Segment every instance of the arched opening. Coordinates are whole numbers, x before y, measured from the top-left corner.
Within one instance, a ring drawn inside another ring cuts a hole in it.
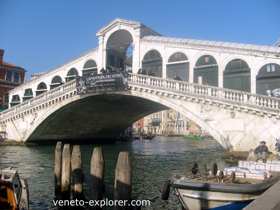
[[[107,41],[106,48],[106,69],[111,72],[117,72],[121,71],[132,72],[133,50],[133,38],[129,31],[123,30],[118,30],[111,35]]]
[[[60,108],[52,114],[48,116],[46,115],[44,120],[38,125],[36,127],[34,131],[28,139],[28,141],[48,140],[56,140],[57,136],[61,136],[65,140],[77,140],[79,141],[88,140],[96,142],[112,141],[118,137],[120,133],[130,126],[138,119],[150,114],[156,112],[166,109],[166,107],[158,103],[137,97],[113,94],[101,94],[80,99],[67,104]]]
[[[223,74],[224,79],[223,86],[225,88],[227,88],[237,90],[250,92],[251,90],[250,70],[250,69],[247,63],[244,61],[240,59],[234,59],[227,64]]]
[[[31,88],[27,88],[29,89],[25,89],[24,96],[23,97],[23,101],[29,100],[29,99],[33,98],[33,92]]]
[[[85,77],[92,75],[96,75],[97,73],[97,65],[95,61],[91,59],[89,60],[84,64],[82,72],[82,76],[86,76]]]
[[[194,82],[206,85],[214,86],[218,86],[218,66],[216,60],[213,56],[209,55],[206,55],[202,56],[198,59],[194,68]]]
[[[19,95],[13,95],[11,100],[10,105],[11,107],[17,105],[21,103]]]
[[[162,77],[162,58],[160,53],[156,50],[149,50],[145,55],[142,61],[142,69],[139,73],[148,75],[158,77]]]
[[[99,95],[95,95],[75,100],[65,104],[61,107],[54,109],[52,113],[41,118],[32,127],[27,137],[30,141],[41,140],[49,140],[53,139],[57,140],[57,135],[64,139],[74,140],[75,139],[99,139],[106,138],[113,139],[134,122],[150,114],[170,108],[177,111],[168,118],[177,121],[174,123],[179,123],[180,117],[178,113],[182,114],[186,118],[194,122],[202,129],[215,138],[220,144],[226,148],[230,148],[230,143],[223,138],[223,133],[216,129],[215,129],[197,115],[186,109],[179,104],[175,104],[171,101],[167,100],[160,100],[161,96],[154,95],[140,96],[112,94],[103,94]],[[169,119],[165,119],[163,123],[165,127],[165,124]],[[99,122],[97,126],[96,122]]]
[[[176,52],[169,57],[166,69],[167,71],[167,75],[166,75],[168,79],[172,79],[179,80],[188,81],[189,77],[189,64],[187,56],[183,53],[181,52]]]
[[[37,96],[47,91],[47,85],[43,82],[42,82],[37,86],[36,95]]]
[[[263,66],[259,71],[256,77],[256,93],[259,94],[267,95],[271,96],[280,97],[280,65],[274,63],[270,63]]]
[[[65,77],[66,82],[70,81],[74,79],[78,76],[78,72],[75,68],[71,68],[68,72],[66,78]]]
[[[62,79],[60,76],[57,76],[53,77],[53,78],[51,82],[50,89],[53,89],[63,84]]]

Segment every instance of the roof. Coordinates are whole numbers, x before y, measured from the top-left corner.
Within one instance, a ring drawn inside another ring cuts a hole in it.
[[[4,60],[1,64],[0,62],[0,67],[5,66],[3,67],[13,68],[17,68],[22,70],[25,71],[23,68],[10,63],[4,62]]]
[[[105,26],[100,29],[96,34],[98,36],[103,34],[112,28],[116,25],[121,24],[125,25],[129,25],[133,27],[134,28],[140,28],[140,27],[148,29],[154,33],[154,34],[159,35],[161,35],[155,31],[149,27],[148,27],[140,22],[138,21],[127,20],[125,19],[117,18],[115,19]]]
[[[229,48],[242,50],[253,51],[263,52],[280,54],[280,48],[276,46],[264,45],[243,44],[240,43],[228,42],[212,41],[206,40],[186,39],[169,37],[159,36],[146,36],[141,39],[147,41],[164,42],[175,43],[179,44],[186,45],[209,47],[216,47]]]
[[[116,25],[120,23],[133,26],[136,27],[140,27],[141,25],[141,23],[137,21],[125,20],[126,19],[117,18],[115,19],[105,26],[100,29],[96,34],[98,36],[103,33],[110,29]]]

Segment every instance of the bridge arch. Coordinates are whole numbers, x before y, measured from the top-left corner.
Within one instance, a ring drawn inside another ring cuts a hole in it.
[[[36,96],[37,96],[47,91],[48,91],[48,90],[47,86],[45,82],[42,82],[38,84],[37,87],[36,92]]]
[[[256,93],[259,94],[265,95],[280,96],[280,91],[278,91],[276,90],[280,88],[280,65],[275,63],[270,63],[263,65],[259,70],[256,76]]]
[[[197,59],[194,69],[194,82],[198,83],[200,77],[202,80],[202,84],[206,85],[217,86],[218,86],[218,65],[216,59],[211,55],[204,55],[200,57]]]
[[[250,92],[251,90],[251,69],[248,64],[245,60],[239,58],[235,58],[228,62],[225,67],[223,74],[223,87],[226,88],[243,91]]]
[[[91,59],[90,59],[86,61],[83,67],[82,74],[82,76],[87,76],[91,74],[95,74],[93,75],[97,74],[97,65],[95,60]]]
[[[57,75],[53,77],[51,81],[50,88],[51,89],[53,89],[63,84],[63,81],[61,76]]]
[[[163,75],[163,60],[161,55],[159,51],[155,49],[152,49],[145,53],[145,54],[142,60],[142,66],[141,73],[144,74],[157,77],[162,77]]]
[[[189,79],[189,64],[188,57],[182,52],[176,52],[169,56],[168,61],[166,65],[166,77],[169,79],[175,79],[179,80],[188,81]]]
[[[140,92],[131,90],[131,92],[125,92],[111,93],[114,95],[126,96],[136,98],[141,98],[147,101],[149,101],[155,104],[173,109],[177,111],[189,119],[196,123],[203,129],[211,135],[225,148],[231,148],[231,145],[227,139],[225,134],[224,134],[215,127],[212,126],[205,121],[200,117],[198,113],[193,112],[188,106],[177,102],[172,98],[164,98],[160,95],[152,94],[148,92]],[[38,115],[38,117],[34,123],[25,135],[24,140],[25,141],[31,137],[31,136],[42,123],[49,117],[53,120],[52,114],[53,114],[67,106],[83,100],[89,98],[93,97],[96,102],[95,97],[102,96],[104,94],[88,94],[83,96],[77,95],[74,96],[68,100],[64,101],[63,103],[59,103],[54,107],[49,109],[42,114]],[[145,114],[150,114],[153,112],[149,112],[146,110]],[[141,117],[144,117],[143,113],[142,113]],[[154,113],[157,110],[153,110]],[[110,94],[106,95],[109,96],[110,98]],[[114,103],[109,102],[113,105]]]
[[[110,35],[106,41],[106,69],[110,70],[111,71],[123,71],[132,72],[133,58],[134,40],[133,36],[131,32],[125,29],[119,29],[110,34]]]
[[[67,73],[65,80],[66,82],[70,81],[74,79],[78,76],[79,76],[78,71],[76,68],[71,68]]]

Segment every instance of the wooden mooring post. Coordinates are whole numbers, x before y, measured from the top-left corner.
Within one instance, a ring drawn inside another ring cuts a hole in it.
[[[55,197],[58,197],[60,195],[61,191],[61,179],[62,161],[62,142],[57,142],[55,150],[55,154],[54,171],[54,179],[55,193]]]
[[[71,191],[72,199],[82,199],[83,197],[83,176],[82,163],[80,147],[79,145],[74,145],[72,150],[71,159]]]
[[[105,168],[103,152],[101,147],[97,147],[95,148],[94,148],[91,159],[91,163],[90,174],[92,181],[92,199],[95,200],[100,200],[103,198],[104,188],[105,188],[104,183],[104,166]]]
[[[114,199],[117,200],[131,200],[131,193],[132,189],[131,185],[132,181],[132,170],[130,156],[128,152],[120,152],[118,158],[116,167],[115,172],[114,192]],[[131,209],[131,207],[127,207],[117,206],[115,208],[116,210],[127,209]]]
[[[71,164],[71,157],[70,144],[65,144],[63,148],[62,157],[62,165],[61,182],[61,195],[63,199],[70,199],[70,182]]]
[[[55,149],[55,164],[54,168],[55,182],[55,187],[56,199],[70,200],[71,199],[85,199],[83,191],[83,180],[84,176],[82,168],[81,150],[79,145],[74,145],[71,153],[71,147],[69,143],[64,145],[60,142],[58,142]],[[114,200],[126,200],[131,201],[132,184],[132,167],[129,152],[119,152],[118,158],[115,170],[114,191]],[[97,200],[102,200],[104,196],[104,192],[105,188],[104,182],[105,160],[104,161],[103,151],[101,147],[96,147],[93,151],[91,159],[90,171],[90,175],[92,179],[92,193],[90,199]],[[115,206],[115,210],[129,210],[133,207],[125,206]],[[94,209],[100,209],[99,207]]]

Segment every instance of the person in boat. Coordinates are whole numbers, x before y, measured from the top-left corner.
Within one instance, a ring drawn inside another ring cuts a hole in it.
[[[254,153],[256,157],[256,161],[261,160],[264,162],[266,162],[267,158],[269,154],[269,150],[267,146],[265,141],[261,141],[259,145],[255,148]]]

